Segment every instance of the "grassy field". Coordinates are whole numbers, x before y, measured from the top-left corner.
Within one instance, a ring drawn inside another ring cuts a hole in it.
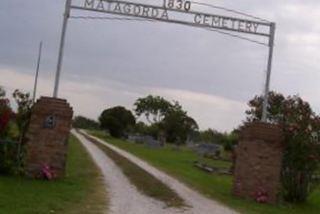
[[[193,166],[193,162],[199,159],[192,151],[186,149],[176,150],[171,147],[167,147],[162,149],[149,149],[143,145],[139,145],[106,136],[103,132],[96,132],[90,132],[100,138],[141,158],[158,168],[177,178],[191,187],[197,190],[205,195],[241,212],[247,214],[282,214],[286,213],[295,214],[316,214],[320,213],[320,190],[315,191],[310,197],[307,203],[295,205],[287,204],[283,204],[275,206],[270,205],[258,204],[252,201],[240,199],[231,195],[232,181],[232,176],[209,174],[198,169]],[[216,162],[216,166],[227,166],[226,163]],[[212,161],[213,166],[216,161]]]
[[[7,214],[11,213],[20,214],[46,214],[50,213],[73,214],[94,214],[103,213],[102,211],[106,209],[106,194],[104,186],[103,186],[101,174],[85,150],[75,137],[71,136],[70,138],[68,163],[67,164],[67,178],[57,181],[40,181],[17,177],[0,177],[0,214]]]
[[[122,156],[105,146],[98,142],[94,139],[86,135],[82,135],[90,141],[100,148],[104,153],[106,153],[109,158],[111,158],[127,177],[133,185],[135,185],[140,192],[148,196],[161,201],[165,203],[169,207],[181,207],[185,206],[184,201],[171,189],[152,175],[143,169]]]

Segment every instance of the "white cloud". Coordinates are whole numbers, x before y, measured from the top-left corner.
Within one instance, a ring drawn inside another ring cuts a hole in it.
[[[94,83],[84,83],[67,80],[62,80],[60,86],[59,93],[60,97],[66,98],[74,108],[75,114],[82,114],[89,117],[93,118],[97,118],[98,114],[105,108],[115,105],[123,105],[128,106],[134,98],[132,94],[122,90],[118,90]],[[0,81],[0,85],[4,86],[6,90],[10,93],[15,89],[21,89],[28,92],[32,92],[33,90],[34,77],[28,74],[24,74],[13,70],[5,69],[0,70],[1,77]],[[53,80],[45,77],[39,77],[38,96],[52,96],[53,84]],[[107,82],[111,85],[112,82]]]
[[[312,45],[312,46],[316,45],[320,45],[320,39],[319,34],[313,33],[306,33],[302,34],[288,34],[287,38],[288,42],[295,44],[299,44],[305,46]]]
[[[156,94],[162,95],[168,99],[175,100],[179,101],[186,110],[188,110],[189,115],[193,117],[198,121],[200,121],[200,127],[204,129],[210,127],[215,128],[221,131],[229,131],[239,126],[244,118],[244,113],[246,108],[246,104],[240,102],[225,98],[203,93],[199,93],[190,91],[183,90],[179,90],[164,88],[153,88],[151,91]]]
[[[89,83],[81,83],[69,80],[62,80],[61,83],[60,93],[61,97],[66,98],[73,107],[76,114],[81,114],[93,118],[97,118],[101,111],[106,108],[117,105],[123,105],[132,110],[133,103],[137,98],[152,94],[163,96],[170,100],[178,100],[188,112],[190,116],[194,117],[198,122],[201,128],[214,128],[223,131],[229,131],[239,125],[244,116],[245,104],[235,101],[212,95],[182,90],[178,90],[167,88],[157,88],[139,87],[127,89],[122,83],[110,81],[102,83],[99,79]],[[13,70],[0,70],[1,75],[0,84],[11,92],[17,88],[27,91],[32,91],[33,83],[33,75],[23,74]],[[52,80],[48,78],[43,77],[39,79],[38,94],[49,97],[52,89]],[[111,85],[117,85],[117,89]]]

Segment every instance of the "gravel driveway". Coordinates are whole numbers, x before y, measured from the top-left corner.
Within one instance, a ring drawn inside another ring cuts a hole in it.
[[[160,180],[179,194],[190,207],[183,210],[174,208],[167,208],[165,204],[141,194],[129,181],[119,168],[115,165],[113,161],[108,157],[97,147],[82,136],[73,130],[72,133],[78,138],[88,151],[102,172],[104,176],[109,198],[109,213],[114,214],[173,214],[177,213],[192,214],[227,214],[236,213],[236,212],[216,202],[201,195],[167,174],[155,168],[144,161],[129,153],[111,145],[95,137],[91,136],[104,145],[118,153],[142,168]]]

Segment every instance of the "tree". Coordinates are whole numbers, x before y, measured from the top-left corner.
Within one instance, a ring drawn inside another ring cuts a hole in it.
[[[25,93],[17,89],[13,92],[13,97],[17,105],[17,112],[15,116],[17,127],[18,125],[19,133],[19,141],[17,151],[17,166],[21,168],[23,156],[23,151],[22,147],[26,140],[25,137],[26,133],[28,129],[31,117],[31,110],[33,105],[33,101],[30,97],[30,93]]]
[[[144,135],[148,135],[152,136],[156,138],[157,137],[157,133],[158,127],[157,127],[153,125],[148,125],[145,123],[141,121],[140,121],[136,123],[134,127],[134,132],[137,133]]]
[[[5,99],[5,94],[6,94],[3,88],[1,86],[0,89],[0,137],[2,138],[7,137],[8,127],[12,114],[13,114],[11,109],[9,100],[6,97]]]
[[[5,90],[0,86],[0,98],[4,98],[6,94]]]
[[[188,116],[186,111],[183,111],[182,106],[177,102],[175,102],[171,107],[165,116],[164,120],[161,124],[162,128],[165,132],[166,133],[167,141],[179,144],[183,144],[186,142],[188,135],[197,130],[198,130],[198,125],[194,119]]]
[[[172,102],[168,101],[162,97],[150,95],[144,98],[139,98],[135,103],[135,112],[138,117],[144,115],[150,124],[149,128],[148,130],[152,132],[149,134],[158,138],[162,135],[163,132],[169,142],[176,143],[180,144],[185,142],[187,138],[188,134],[198,129],[198,125],[194,119],[187,115],[187,112],[183,110],[181,105],[176,101]]]
[[[267,118],[268,121],[274,123],[282,123],[285,118],[284,111],[284,104],[286,100],[286,99],[282,94],[274,92],[270,92],[268,98],[268,104],[269,104],[267,108],[268,113]],[[264,97],[260,96],[255,96],[250,102],[249,100],[249,105],[250,109],[246,111],[247,117],[247,122],[260,121],[262,117],[262,115],[263,101]]]
[[[120,137],[122,136],[132,128],[135,124],[135,118],[130,110],[128,110],[121,106],[117,106],[117,107],[110,108],[103,111],[99,118],[100,124],[102,128],[109,130],[110,134],[114,137]]]
[[[29,93],[25,93],[17,89],[16,89],[13,94],[13,97],[17,105],[16,122],[19,130],[20,138],[20,143],[22,143],[28,128],[31,116],[31,109],[33,105],[33,101],[30,97],[30,95]]]
[[[150,124],[157,123],[161,122],[172,106],[170,102],[159,96],[154,96],[150,95],[144,98],[139,98],[134,104],[135,108],[134,110],[137,116],[139,117],[142,115],[144,115]]]
[[[232,132],[228,134],[224,134],[223,141],[222,139],[222,144],[224,148],[225,151],[231,151],[229,152],[233,151],[234,147],[238,142],[239,138],[238,130],[233,130]]]
[[[5,91],[0,87],[0,138],[6,138],[12,140],[11,136],[9,131],[10,129],[9,121],[13,119],[13,116],[15,116],[15,122],[16,122],[19,130],[19,143],[8,141],[6,141],[0,144],[0,173],[18,173],[22,168],[22,157],[23,155],[22,144],[29,120],[31,107],[29,108],[28,96],[17,90],[15,91],[13,95],[17,103],[17,111],[16,116],[12,111],[9,100],[5,98]]]
[[[99,123],[97,121],[87,118],[83,116],[76,116],[73,120],[73,127],[83,129],[99,129]]]
[[[320,148],[318,140],[316,138],[320,133],[320,117],[315,114],[308,103],[304,101],[298,96],[291,96],[285,97],[281,94],[273,92],[270,92],[269,96],[268,117],[269,122],[281,125],[285,136],[285,147],[282,168],[282,182],[284,198],[288,201],[296,202],[301,201],[305,201],[314,188],[316,183],[313,178],[319,167],[320,153]],[[260,120],[262,113],[262,97],[257,96],[249,102],[250,109],[246,113],[248,122]]]
[[[209,128],[209,129],[200,132],[201,140],[205,142],[210,143],[223,144],[224,139],[226,134],[220,132],[216,130],[212,129]]]

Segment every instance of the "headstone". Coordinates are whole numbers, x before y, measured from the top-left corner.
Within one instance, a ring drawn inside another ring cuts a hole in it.
[[[216,144],[202,143],[198,145],[195,149],[198,154],[198,155],[205,156],[215,156],[221,152],[221,146]]]
[[[145,145],[150,148],[155,149],[161,148],[162,147],[161,142],[153,139],[150,139],[146,141]]]
[[[195,144],[195,142],[189,134],[187,138],[185,145],[186,143],[186,147],[192,149],[196,148],[197,144],[196,142]]]
[[[145,143],[143,141],[143,137],[140,135],[128,135],[128,139],[126,139],[130,142],[135,143]]]
[[[166,142],[166,135],[164,131],[160,131],[158,138],[159,143],[160,141],[160,146],[163,147],[165,146]]]
[[[136,136],[134,135],[128,135],[127,141],[128,140],[130,142],[134,143],[136,138]]]
[[[26,136],[27,137],[25,167],[27,176],[34,178],[38,178],[42,176],[42,172],[46,167],[46,170],[51,170],[54,174],[54,178],[59,178],[64,177],[68,146],[68,139],[71,127],[73,111],[72,109],[66,100],[46,97],[41,97],[33,106],[29,129]]]
[[[147,144],[147,143],[152,141],[155,139],[151,136],[145,135],[129,135],[128,137],[128,141],[131,142],[137,143],[140,144]]]
[[[278,197],[281,185],[280,181],[283,152],[283,134],[279,126],[270,124],[255,122],[256,123],[247,124],[242,131],[238,145],[236,149],[236,156],[234,178],[233,193],[238,196],[245,198],[251,198],[260,202],[271,203],[275,203],[278,201]]]
[[[186,142],[186,147],[190,149],[192,149],[196,148],[197,144],[194,142],[189,140],[189,141]]]

